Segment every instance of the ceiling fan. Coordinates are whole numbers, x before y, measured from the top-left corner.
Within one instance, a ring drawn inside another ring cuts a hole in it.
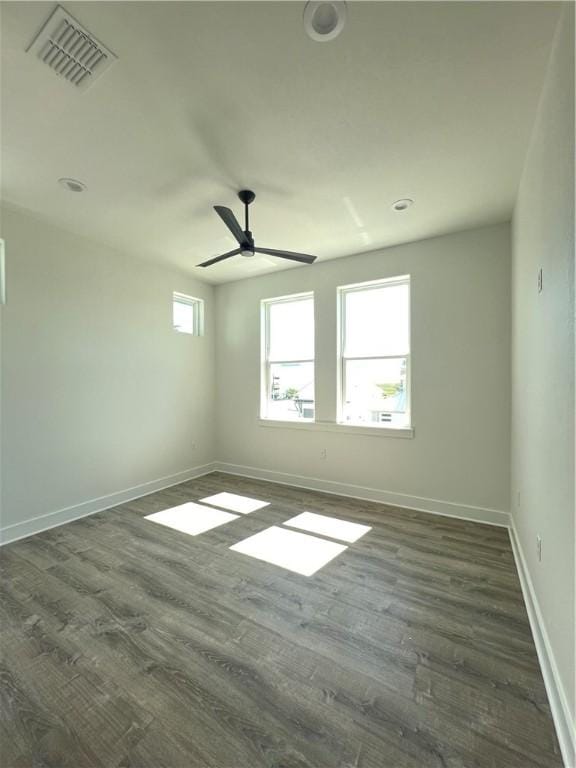
[[[214,206],[214,209],[228,228],[239,244],[238,248],[199,264],[198,267],[207,267],[223,260],[239,254],[245,257],[251,257],[259,253],[307,264],[311,264],[318,258],[312,255],[268,248],[256,247],[254,241],[252,233],[249,229],[249,213],[248,208],[255,198],[255,193],[249,190],[242,190],[237,195],[245,207],[245,230],[242,229],[231,209],[223,206]]]

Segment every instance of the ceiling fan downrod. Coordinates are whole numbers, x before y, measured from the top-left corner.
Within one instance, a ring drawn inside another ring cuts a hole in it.
[[[249,205],[255,200],[255,193],[250,190],[241,190],[238,194],[239,198],[244,205],[245,209],[245,228],[244,233],[246,236],[248,248],[242,248],[241,255],[246,257],[250,257],[254,255],[254,242],[249,225]]]

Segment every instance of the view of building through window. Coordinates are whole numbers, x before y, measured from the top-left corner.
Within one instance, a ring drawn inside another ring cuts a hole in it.
[[[345,286],[338,289],[340,308],[339,402],[337,420],[341,424],[377,427],[410,427],[410,282],[409,275],[375,282]],[[312,293],[262,301],[263,342],[262,417],[274,420],[315,420],[314,373],[314,299]]]
[[[283,420],[314,420],[314,302],[312,294],[271,300],[263,302],[264,338],[264,372],[262,414],[264,418]]]
[[[409,277],[356,286],[348,286],[340,289],[341,313],[341,398],[339,422],[358,425],[404,427],[410,425],[409,396]]]

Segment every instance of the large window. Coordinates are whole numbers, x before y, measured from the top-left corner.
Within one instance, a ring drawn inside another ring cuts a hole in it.
[[[339,423],[377,427],[410,427],[410,338],[409,321],[410,281],[408,275],[398,278],[343,287],[339,288],[340,328],[340,340]]]
[[[314,301],[312,293],[262,301],[263,356],[261,416],[268,419],[281,420],[314,420]]]

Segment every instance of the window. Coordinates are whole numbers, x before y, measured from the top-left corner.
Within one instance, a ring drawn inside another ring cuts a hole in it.
[[[204,301],[200,299],[175,292],[173,294],[173,327],[176,331],[189,334],[196,336],[200,336],[204,335]]]
[[[409,275],[397,278],[339,288],[340,340],[339,423],[377,427],[410,427],[410,341],[409,318],[410,282]]]
[[[281,420],[314,420],[314,301],[312,293],[262,301],[262,343],[263,359],[261,416],[268,419]]]

